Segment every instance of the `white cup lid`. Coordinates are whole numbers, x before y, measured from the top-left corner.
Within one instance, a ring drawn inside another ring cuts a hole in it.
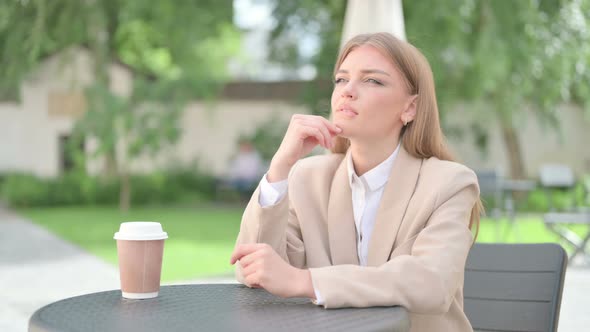
[[[135,221],[133,222],[127,222],[121,223],[119,232],[115,232],[114,239],[121,240],[159,240],[168,238],[167,233],[163,231],[161,224],[157,222]]]

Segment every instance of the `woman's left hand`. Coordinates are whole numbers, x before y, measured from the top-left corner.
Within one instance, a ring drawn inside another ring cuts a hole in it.
[[[244,280],[247,286],[252,287],[261,287],[275,295],[283,297],[307,297],[315,299],[311,278],[309,270],[299,269],[292,266],[283,260],[270,245],[263,243],[237,245],[231,257],[231,264],[240,263]]]

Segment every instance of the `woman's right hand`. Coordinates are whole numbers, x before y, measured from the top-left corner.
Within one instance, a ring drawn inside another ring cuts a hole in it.
[[[333,138],[341,132],[341,129],[326,119],[320,116],[296,114],[292,116],[286,133],[280,146],[272,159],[267,177],[268,182],[276,182],[286,179],[291,168],[297,161],[309,153],[315,146],[320,145],[327,149],[333,148]]]

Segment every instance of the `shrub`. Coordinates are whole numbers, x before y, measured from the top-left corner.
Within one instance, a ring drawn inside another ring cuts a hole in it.
[[[50,181],[26,174],[12,174],[5,177],[2,186],[2,198],[7,201],[10,205],[23,206],[42,206],[50,204],[48,198],[50,195]]]
[[[119,204],[120,179],[89,176],[81,172],[71,172],[52,179],[44,179],[28,174],[6,174],[1,177],[0,188],[0,197],[13,206],[49,206],[66,205]],[[188,196],[202,200],[213,200],[215,192],[215,178],[203,172],[197,166],[189,168],[181,168],[165,171],[159,171],[143,175],[134,175],[130,176],[131,188],[131,204],[140,205],[155,203],[167,203],[179,201]]]
[[[95,182],[96,184],[94,196],[94,203],[101,205],[109,205],[118,204],[119,200],[120,181],[116,178],[102,178],[98,177]]]
[[[530,212],[547,212],[552,208],[558,211],[565,211],[570,210],[576,207],[584,206],[588,206],[588,195],[582,182],[580,182],[573,188],[568,190],[558,189],[537,189],[529,193],[526,202],[526,210]]]
[[[146,175],[135,175],[131,176],[131,198],[132,204],[164,203],[173,201],[179,197],[181,193],[179,189],[170,186],[170,182],[167,175],[159,172]]]
[[[202,197],[210,200],[214,199],[216,187],[216,181],[215,177],[202,171],[197,167],[190,169],[171,170],[169,180],[171,181],[171,185],[175,188],[180,188],[184,194],[196,193],[200,193]]]
[[[74,173],[69,173],[58,177],[50,181],[48,191],[49,195],[47,198],[48,204],[53,205],[74,205],[94,203],[94,197],[96,190],[94,183],[94,179],[86,176]]]
[[[258,126],[254,133],[250,135],[244,136],[241,138],[251,142],[264,160],[269,161],[271,160],[278,148],[288,127],[288,123],[277,116],[273,116],[268,120]]]
[[[529,193],[527,198],[525,210],[532,212],[547,212],[549,209],[549,200],[546,192],[541,189],[535,189]]]

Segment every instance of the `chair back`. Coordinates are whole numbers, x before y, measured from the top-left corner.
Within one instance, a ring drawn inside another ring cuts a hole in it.
[[[576,182],[573,170],[569,166],[561,164],[545,164],[540,169],[539,178],[540,176],[540,182],[545,192],[545,194],[548,200],[548,205],[549,211],[554,212],[557,210],[575,210],[576,206],[563,206],[559,208],[556,206],[555,197],[556,191],[562,191],[571,189],[575,186]]]
[[[464,310],[475,331],[537,331],[542,332],[557,331],[559,315],[567,258],[565,251],[560,245],[548,244],[475,244],[471,250],[466,263],[464,291]]]
[[[500,171],[495,169],[489,170],[477,170],[475,171],[478,181],[480,191],[480,195],[484,197],[484,199],[489,198],[493,198],[493,204],[487,207],[491,209],[491,216],[494,218],[499,218],[501,214],[502,206],[503,202],[502,193],[502,175]]]
[[[572,170],[569,166],[560,164],[545,164],[540,169],[540,179],[542,187],[553,188],[569,188],[575,185],[575,179],[574,174]]]
[[[501,186],[501,175],[499,171],[495,170],[476,170],[475,172],[477,177],[480,189],[480,192],[485,194],[487,193],[491,194],[495,194],[499,190]]]

